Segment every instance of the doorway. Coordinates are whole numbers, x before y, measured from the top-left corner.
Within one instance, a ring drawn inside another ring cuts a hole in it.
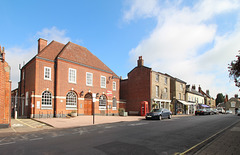
[[[92,95],[89,93],[85,95],[84,100],[84,115],[92,115]]]

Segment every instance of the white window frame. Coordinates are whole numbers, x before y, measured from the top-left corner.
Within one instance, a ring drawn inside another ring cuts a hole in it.
[[[77,73],[76,69],[70,68],[69,67],[68,80],[69,78],[69,83],[76,83]],[[74,73],[74,74],[73,75],[73,73]],[[73,76],[73,77],[72,78],[72,76]]]
[[[159,78],[160,78],[159,74],[156,74],[156,78],[155,81],[158,82],[159,82]]]
[[[42,100],[41,98],[42,101],[41,106],[43,107],[40,109],[52,109],[52,93],[49,91],[47,90],[43,92],[42,95]],[[43,95],[44,94],[46,95]]]
[[[165,84],[167,84],[168,79],[169,78],[165,77]]]
[[[117,82],[113,81],[113,91],[116,91],[116,83]]]
[[[156,85],[156,97],[159,97],[159,86]]]
[[[51,68],[49,67],[44,67],[44,80],[51,80]],[[46,77],[46,76],[49,71],[49,75],[48,76],[50,77]]]
[[[71,91],[67,93],[66,98],[66,106],[67,110],[68,108],[72,108],[76,109],[77,107],[77,94],[75,92]]]
[[[86,84],[87,86],[93,86],[93,73],[90,73],[90,72],[86,72]],[[88,75],[90,75],[88,76]],[[90,77],[89,77],[90,76]]]
[[[106,78],[105,76],[101,76],[100,79],[100,87],[102,88],[106,88]],[[104,79],[105,81],[101,80]]]

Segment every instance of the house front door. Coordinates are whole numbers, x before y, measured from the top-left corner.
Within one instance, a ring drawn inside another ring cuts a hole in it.
[[[93,101],[92,103],[92,98],[91,94],[87,94],[86,96],[85,94],[84,105],[84,115],[92,115],[92,105]]]

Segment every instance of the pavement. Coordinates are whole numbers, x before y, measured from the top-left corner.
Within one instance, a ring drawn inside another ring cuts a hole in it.
[[[60,129],[65,128],[69,128],[85,126],[89,126],[101,124],[121,122],[138,121],[146,118],[143,116],[129,116],[125,117],[121,116],[95,116],[93,125],[93,116],[76,116],[78,117],[64,118],[58,118],[24,119],[12,119],[11,122],[12,125],[11,128],[0,129],[0,137],[9,136],[11,135],[32,132],[37,132],[43,130],[50,130],[58,128]],[[227,155],[229,154],[234,155],[238,155],[240,151],[240,121],[218,133],[210,137],[204,141],[179,154],[186,154],[207,155]],[[190,116],[192,115],[173,115],[173,118],[180,117]]]

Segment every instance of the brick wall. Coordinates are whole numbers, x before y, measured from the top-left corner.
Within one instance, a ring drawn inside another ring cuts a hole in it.
[[[148,101],[148,103],[151,103],[151,69],[143,66],[138,66],[140,67],[135,67],[128,75],[127,89],[129,89],[125,92],[127,92],[127,100],[126,110],[129,112],[130,111],[139,111],[140,113],[141,103],[143,101]],[[152,104],[149,104],[149,109],[151,105]],[[122,96],[126,96],[126,95],[124,95]],[[124,83],[123,84],[124,86]]]
[[[0,127],[6,127],[11,126],[11,101],[10,103],[11,97],[11,90],[10,73],[10,67],[5,60],[5,57],[3,56],[0,61]],[[5,54],[3,50],[3,54],[0,46],[0,55]]]

